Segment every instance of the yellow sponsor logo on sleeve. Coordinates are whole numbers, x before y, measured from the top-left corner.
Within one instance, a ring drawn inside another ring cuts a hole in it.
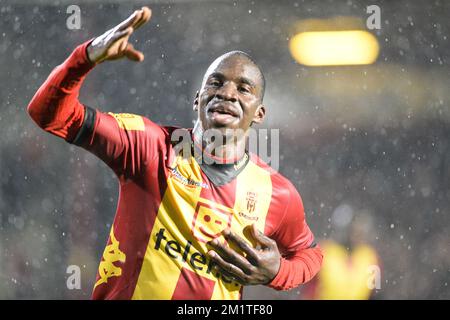
[[[117,114],[109,112],[108,114],[114,117],[118,123],[119,127],[125,130],[131,130],[144,131],[145,127],[144,122],[142,117],[138,115],[126,113],[119,113]]]

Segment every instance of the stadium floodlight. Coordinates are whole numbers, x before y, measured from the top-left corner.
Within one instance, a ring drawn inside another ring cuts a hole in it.
[[[342,31],[324,31],[302,32],[294,36],[290,41],[290,51],[294,59],[301,64],[309,66],[355,65],[371,64],[375,62],[379,53],[379,45],[377,39],[369,32],[362,30],[344,30]]]

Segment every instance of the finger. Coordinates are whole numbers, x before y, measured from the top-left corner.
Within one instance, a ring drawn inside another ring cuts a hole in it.
[[[216,240],[213,240],[213,241],[209,243],[225,261],[237,266],[247,274],[249,274],[253,271],[254,267],[247,259],[229,247],[225,245],[220,243]]]
[[[108,46],[109,45],[125,37],[130,36],[133,31],[134,30],[130,27],[126,29],[121,31],[115,32],[111,37],[108,42]],[[126,48],[122,48],[122,50],[124,49]]]
[[[222,275],[230,280],[238,283],[242,285],[246,285],[249,283],[245,283],[245,281],[237,276],[231,273],[230,273],[215,262],[213,261],[215,260],[211,260],[211,264],[213,268],[217,269]],[[209,256],[210,258],[212,257],[210,256]]]
[[[123,30],[133,25],[139,19],[140,15],[139,10],[136,10],[125,20],[118,25],[117,28],[119,30]]]
[[[146,23],[150,20],[152,13],[151,9],[147,7],[142,7],[142,14],[140,19],[136,22],[134,26],[133,26],[135,30],[142,26],[142,25]]]
[[[228,272],[221,267],[217,265],[216,268],[220,271],[222,275],[230,280],[235,282],[244,286],[250,284],[239,277]]]
[[[254,237],[258,242],[267,247],[272,247],[274,243],[272,239],[266,236],[260,231],[257,229],[256,224],[253,224],[252,227],[252,232]]]
[[[141,21],[143,14],[142,10],[137,10],[135,19],[132,20],[132,24],[129,26],[133,27],[134,30],[135,28],[135,26]]]
[[[208,251],[208,256],[222,269],[228,274],[238,279],[238,281],[243,283],[247,283],[249,278],[248,277],[241,269],[234,265],[225,261],[220,255],[213,251]]]
[[[233,232],[229,229],[225,229],[223,232],[224,236],[227,240],[230,240],[237,244],[240,249],[246,253],[249,257],[251,259],[256,262],[259,258],[257,251],[246,241],[242,238]]]
[[[138,61],[140,62],[144,60],[144,54],[141,52],[135,49],[132,44],[128,43],[124,53],[127,58],[134,61]]]
[[[149,15],[150,9],[146,7],[143,7],[143,8],[137,11],[136,12],[136,18],[132,20],[132,24],[130,26],[135,30],[141,26],[143,24],[149,20],[151,13]]]

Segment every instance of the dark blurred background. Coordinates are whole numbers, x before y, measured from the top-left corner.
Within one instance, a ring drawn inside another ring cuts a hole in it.
[[[382,284],[371,294],[374,299],[450,299],[450,261],[449,175],[450,157],[449,22],[450,6],[448,1],[161,1],[16,1],[0,0],[0,299],[89,299],[97,269],[114,216],[119,185],[110,169],[92,155],[40,130],[26,113],[26,105],[54,67],[63,61],[78,44],[104,32],[142,5],[151,6],[153,13],[151,21],[134,35],[133,44],[145,53],[145,61],[138,64],[126,61],[104,63],[91,72],[81,92],[80,101],[104,111],[138,113],[164,125],[192,126],[195,115],[192,110],[192,101],[206,67],[221,53],[237,49],[249,52],[265,71],[267,82],[265,103],[268,111],[266,127],[280,129],[280,171],[296,185],[303,199],[309,225],[319,240],[334,240],[346,246],[350,225],[362,217],[365,226],[358,236],[378,253]],[[296,62],[289,51],[289,41],[296,33],[299,20],[349,17],[365,26],[368,4],[381,7],[381,28],[369,31],[378,41],[379,53],[375,62],[368,65],[310,67]],[[303,286],[287,292],[277,292],[264,287],[248,287],[243,298],[280,299],[303,299]],[[69,290],[66,285],[68,265],[80,266],[82,279],[80,290]],[[66,9],[73,3],[81,8],[81,29],[68,30]]]

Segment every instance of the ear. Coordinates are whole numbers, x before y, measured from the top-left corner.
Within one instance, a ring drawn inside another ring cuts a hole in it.
[[[260,124],[262,123],[265,117],[266,112],[265,107],[262,103],[261,105],[259,105],[255,112],[255,114],[252,121],[253,123]]]
[[[197,90],[194,100],[193,105],[193,109],[194,111],[198,111],[199,99],[199,91]]]

